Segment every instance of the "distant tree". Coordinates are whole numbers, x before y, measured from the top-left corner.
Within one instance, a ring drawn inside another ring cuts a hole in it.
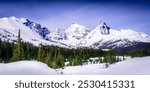
[[[42,62],[43,60],[43,45],[41,43],[38,50],[37,59],[37,60]]]
[[[99,57],[99,63],[103,63],[103,61],[102,57]]]
[[[117,62],[117,60],[115,54],[111,51],[107,51],[105,55],[103,61],[105,62],[103,63],[108,63],[112,64]]]
[[[58,68],[63,68],[64,67],[64,63],[65,59],[64,58],[60,52],[58,52],[56,62]]]
[[[54,63],[52,58],[48,52],[45,59],[45,63],[50,67],[53,68],[54,67],[53,63]]]

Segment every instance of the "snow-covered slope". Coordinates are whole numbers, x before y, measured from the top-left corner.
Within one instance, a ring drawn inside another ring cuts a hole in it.
[[[88,47],[95,48],[106,49],[113,48],[111,49],[120,48],[125,48],[132,47],[139,48],[137,47],[144,48],[148,48],[150,45],[150,36],[140,32],[136,32],[136,31],[130,29],[124,30],[125,29],[119,30],[110,29],[105,22],[101,21],[100,23],[95,29],[91,30],[88,28],[82,25],[75,23],[72,24],[66,29],[57,28],[53,30],[49,31],[46,27],[42,27],[41,25],[24,18],[6,17],[0,19],[0,38],[2,41],[7,40],[11,42],[13,42],[17,40],[18,31],[20,30],[22,40],[26,42],[29,42],[37,46],[41,43],[43,44],[52,45],[56,45],[62,47],[71,47],[75,48],[80,47]]]
[[[146,42],[150,43],[150,36],[143,33],[137,32],[130,29],[125,30],[121,29],[123,30],[117,30],[111,29],[107,26],[105,22],[100,22],[100,24],[93,30],[87,35],[85,37],[81,42],[80,44],[84,46],[90,46],[94,48],[105,47],[105,46],[110,47],[114,47],[112,48],[119,47],[126,47],[131,46],[136,42]]]
[[[144,74],[149,75],[150,73],[150,57],[141,57],[143,58],[138,58],[128,59],[124,61],[116,63],[116,64],[111,65],[107,68],[105,68],[105,64],[91,64],[87,65],[79,66],[66,67],[62,70],[63,74],[74,74],[72,75],[77,74],[88,75],[92,74],[97,75],[135,75],[139,74],[140,75]]]
[[[67,75],[67,74],[71,75],[70,74],[76,75],[74,74],[81,75],[138,75],[136,74],[140,75],[144,74],[149,75],[150,73],[150,57],[141,57],[143,58],[138,58],[128,59],[124,61],[116,63],[117,64],[110,65],[107,69],[105,65],[106,64],[93,64],[78,66],[65,67],[64,69],[59,69],[55,70],[48,67],[47,65],[40,62],[34,61],[19,61],[11,63],[7,63],[7,64],[0,63],[0,75],[4,74],[9,75],[43,75],[50,75],[63,74]]]
[[[67,29],[55,28],[57,29],[52,30],[50,34],[47,35],[46,39],[52,40],[58,42],[63,43],[69,46],[77,47],[80,45],[78,45],[83,38],[90,32],[90,29],[85,27],[85,26],[80,25],[76,23],[72,23]]]
[[[56,74],[54,75],[58,74],[55,70],[48,67],[47,65],[40,62],[34,61],[19,61],[15,62],[6,64],[0,63],[0,75],[52,75]]]
[[[84,36],[88,34],[90,31],[90,29],[89,29],[84,26],[80,25],[76,23],[73,23],[73,25],[72,23],[70,27],[66,29],[67,34],[79,40],[80,39],[84,38]]]
[[[64,45],[59,43],[48,41],[43,38],[44,37],[49,33],[48,29],[44,28],[46,27],[41,27],[40,25],[29,21],[29,20],[21,18],[22,19],[18,19],[14,17],[4,17],[6,18],[1,18],[0,21],[0,38],[3,42],[4,40],[7,41],[13,42],[17,40],[17,38],[19,30],[20,30],[22,40],[26,42],[29,42],[37,46],[42,43],[43,44],[51,45],[64,46]]]
[[[50,32],[46,27],[42,27],[41,25],[34,22],[31,22],[30,20],[23,18],[21,18],[20,21],[22,21],[23,24],[28,27],[33,31],[34,31],[39,34],[42,38],[45,38],[47,34],[51,33]]]
[[[82,39],[84,39],[84,38],[90,31],[90,29],[84,26],[80,25],[76,23],[72,23],[70,26],[71,27],[69,27],[65,30],[66,36],[67,34],[67,39],[66,40],[62,40],[61,42],[66,44],[69,45],[77,47],[80,47],[79,44]]]
[[[46,39],[56,41],[67,40],[67,35],[64,29],[59,28],[55,28],[55,29],[50,32],[52,33],[49,33],[46,37]]]

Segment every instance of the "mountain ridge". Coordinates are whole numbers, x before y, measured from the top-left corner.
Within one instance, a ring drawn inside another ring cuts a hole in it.
[[[69,48],[69,47],[76,48],[85,47],[97,49],[105,49],[112,48],[110,49],[121,48],[125,48],[133,46],[144,43],[150,43],[150,36],[141,32],[137,32],[133,30],[130,29],[124,30],[123,29],[119,30],[111,29],[105,22],[101,21],[98,26],[94,29],[93,30],[86,27],[82,25],[76,23],[72,23],[67,29],[56,28],[55,30],[49,30],[48,28],[44,27],[43,28],[40,24],[30,21],[29,19],[23,18],[10,17],[0,18],[0,39],[3,40],[8,40],[11,42],[13,42],[17,40],[17,36],[19,29],[21,32],[21,33],[23,41],[32,43],[33,44],[37,46],[42,43],[42,44],[49,45],[55,45],[57,46]]]

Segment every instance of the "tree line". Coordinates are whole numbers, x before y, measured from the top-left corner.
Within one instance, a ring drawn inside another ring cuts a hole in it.
[[[103,51],[99,49],[83,48],[75,48],[77,49],[71,48],[73,49],[64,48],[56,46],[42,45],[41,43],[38,47],[31,44],[27,42],[24,42],[22,41],[20,32],[19,30],[18,36],[18,40],[14,43],[6,41],[1,41],[0,39],[0,62],[8,63],[9,62],[13,62],[21,60],[37,60],[41,62],[46,63],[49,67],[54,68],[63,68],[65,62],[69,62],[69,64],[70,66],[81,65],[86,62],[87,62],[89,58],[94,57],[104,57],[102,64],[103,63],[108,63],[112,64],[120,61],[114,56],[119,55],[123,55],[121,56],[128,55],[133,57],[142,56],[146,56],[150,55],[150,52],[146,50],[134,51],[136,52],[123,53],[119,54],[112,51],[113,50],[107,51]]]

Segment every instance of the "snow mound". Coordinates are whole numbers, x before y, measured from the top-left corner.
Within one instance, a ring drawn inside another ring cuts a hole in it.
[[[50,68],[45,64],[40,62],[34,61],[19,61],[17,62],[10,63],[4,64],[5,63],[0,63],[0,75],[54,75],[58,74],[56,71]]]
[[[111,65],[107,68],[105,68],[105,64],[92,64],[81,66],[67,67],[61,71],[63,71],[63,74],[74,74],[72,75],[76,74],[87,75],[92,75],[90,74],[95,75],[149,75],[150,73],[150,55],[149,57],[145,57],[139,58],[129,59],[115,64]]]

